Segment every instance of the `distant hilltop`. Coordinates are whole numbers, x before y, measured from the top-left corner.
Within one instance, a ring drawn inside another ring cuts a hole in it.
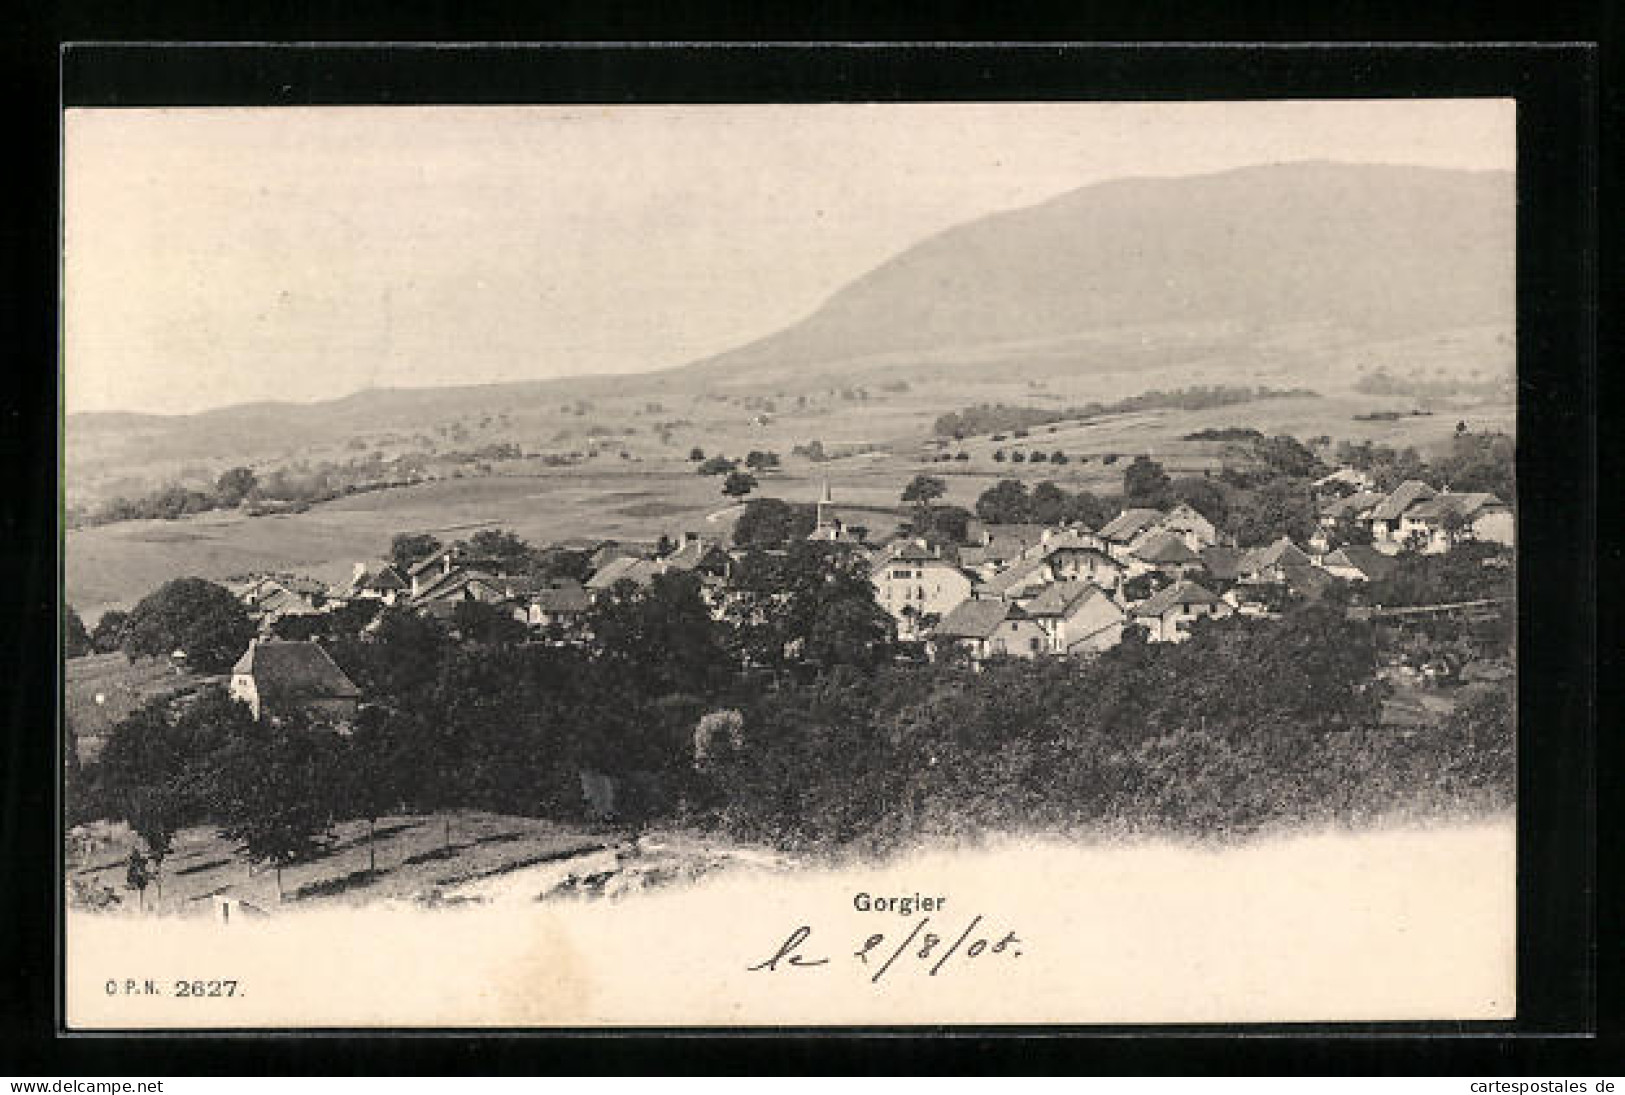
[[[1222,324],[1260,330],[1313,324],[1364,341],[1399,339],[1434,330],[1513,325],[1515,304],[1515,179],[1511,172],[1305,162],[1244,168],[1204,176],[1121,179],[1085,187],[1031,207],[990,215],[938,233],[849,284],[802,323],[689,367],[695,370],[798,369],[894,355],[970,354],[980,348],[1051,343],[1125,329]]]

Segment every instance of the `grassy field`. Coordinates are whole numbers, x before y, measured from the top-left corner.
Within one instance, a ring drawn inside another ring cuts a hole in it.
[[[1411,410],[1418,400],[1358,395],[1339,385],[1319,385],[1320,397],[1267,400],[1204,411],[1149,411],[1039,427],[1026,439],[971,437],[940,450],[931,447],[933,422],[944,413],[983,403],[1061,408],[1194,384],[1296,384],[1330,368],[1402,368],[1418,359],[1462,369],[1491,351],[1483,337],[1442,336],[1421,342],[1327,348],[1278,340],[1249,348],[1162,344],[1150,348],[1095,348],[1074,368],[891,367],[868,377],[867,399],[850,399],[838,382],[820,388],[809,377],[798,396],[754,383],[748,375],[704,382],[661,373],[594,394],[586,415],[564,414],[560,396],[481,407],[470,388],[434,428],[412,417],[379,422],[371,435],[360,418],[332,440],[278,453],[278,459],[343,458],[356,442],[387,454],[409,446],[414,421],[425,433],[455,425],[469,434],[459,447],[513,440],[530,452],[592,452],[572,467],[549,467],[539,458],[498,463],[494,472],[345,497],[298,514],[249,518],[232,510],[173,521],[140,521],[71,530],[66,537],[66,598],[91,623],[108,607],[127,607],[169,578],[190,575],[219,580],[255,571],[289,570],[339,582],[356,562],[381,557],[395,532],[424,530],[450,540],[487,526],[506,526],[536,544],[575,538],[649,539],[687,531],[726,536],[731,519],[718,479],[694,474],[690,448],[742,458],[752,448],[779,452],[783,470],[763,478],[757,495],[812,502],[827,478],[839,504],[891,508],[909,477],[924,471],[946,479],[948,503],[969,506],[988,485],[1007,476],[1114,494],[1128,458],[1151,454],[1177,476],[1216,468],[1219,445],[1181,440],[1203,428],[1239,427],[1437,449],[1446,444],[1459,419],[1474,429],[1513,429],[1513,406],[1433,399],[1431,416],[1357,422],[1359,413]],[[150,423],[126,437],[103,423],[104,443],[129,459],[112,460],[92,443],[75,466],[140,470],[140,455],[116,446],[159,429]],[[1067,453],[1067,465],[999,462],[992,455],[998,449]],[[790,455],[793,447],[815,440],[845,456],[816,464]],[[198,474],[212,474],[239,456],[224,435]],[[851,519],[884,536],[896,521],[871,510]],[[426,392],[411,414],[421,417],[438,405]],[[965,452],[964,461],[933,462],[937,451]],[[259,432],[274,438],[269,410]]]
[[[80,760],[89,762],[95,759],[113,726],[138,707],[155,698],[171,696],[214,682],[223,682],[226,678],[176,672],[165,660],[143,658],[132,662],[120,653],[71,658],[64,662],[64,717],[75,734]]]
[[[136,907],[155,914],[206,915],[216,894],[240,899],[263,909],[359,904],[387,900],[411,900],[513,871],[611,848],[622,841],[616,831],[573,827],[546,821],[473,812],[380,818],[376,832],[376,871],[370,870],[366,824],[346,821],[334,829],[335,840],[323,855],[283,869],[280,901],[274,871],[250,865],[231,843],[210,828],[190,828],[176,835],[173,852],[163,863],[162,896],[154,884],[143,895],[125,886],[126,859],[135,841],[122,826],[107,828],[93,845],[71,855],[65,869],[69,883],[108,888],[119,897],[119,908]]]

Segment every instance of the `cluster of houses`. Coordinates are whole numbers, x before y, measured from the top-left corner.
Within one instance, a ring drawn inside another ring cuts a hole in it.
[[[1168,509],[1128,508],[1100,528],[969,522],[965,544],[943,545],[902,537],[876,545],[840,522],[826,486],[810,538],[854,553],[867,564],[878,604],[894,619],[900,640],[921,644],[931,657],[956,651],[974,659],[1099,653],[1116,645],[1130,628],[1140,628],[1150,642],[1182,642],[1197,618],[1269,615],[1283,592],[1314,598],[1333,582],[1362,582],[1383,578],[1401,549],[1442,552],[1464,537],[1512,544],[1511,508],[1491,494],[1439,492],[1416,480],[1383,494],[1358,472],[1344,468],[1316,484],[1330,495],[1320,508],[1317,533],[1302,547],[1285,536],[1260,548],[1238,549],[1200,511],[1183,502]],[[719,541],[686,534],[674,543],[601,542],[574,546],[590,553],[586,581],[508,574],[498,561],[475,557],[460,545],[447,546],[405,568],[384,562],[357,564],[349,580],[334,587],[307,577],[264,575],[238,585],[237,594],[262,625],[262,634],[233,672],[232,691],[255,709],[286,696],[352,710],[356,692],[318,644],[271,640],[271,626],[286,616],[324,613],[361,598],[404,607],[450,622],[459,605],[470,600],[497,607],[552,641],[578,641],[594,601],[622,581],[646,586],[663,573],[692,573],[715,612],[725,611],[737,557]],[[1369,529],[1371,545],[1332,547],[1331,531],[1349,520]]]

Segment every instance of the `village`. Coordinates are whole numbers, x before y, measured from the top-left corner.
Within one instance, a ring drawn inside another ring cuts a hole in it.
[[[1089,656],[1116,646],[1132,628],[1153,644],[1183,642],[1197,619],[1276,617],[1285,598],[1316,599],[1329,587],[1366,584],[1389,575],[1401,552],[1438,556],[1463,542],[1512,545],[1513,515],[1507,503],[1489,493],[1438,491],[1415,479],[1382,493],[1363,472],[1343,467],[1314,482],[1325,492],[1316,532],[1301,545],[1284,535],[1265,545],[1241,549],[1191,504],[1126,508],[1097,529],[1076,521],[1050,525],[968,521],[965,543],[933,542],[905,531],[882,543],[871,543],[842,519],[834,493],[826,482],[808,539],[848,556],[864,568],[901,644],[929,659],[962,657],[974,664],[993,658]],[[389,560],[356,562],[352,580],[336,587],[299,575],[261,573],[231,585],[261,632],[231,672],[230,691],[258,714],[264,695],[299,694],[305,702],[352,708],[360,695],[316,643],[277,639],[277,634],[360,601],[407,609],[455,627],[458,606],[474,602],[512,615],[533,642],[590,644],[586,622],[594,605],[622,582],[641,589],[663,574],[693,574],[715,618],[724,619],[737,594],[733,580],[743,553],[720,540],[685,531],[656,543],[605,541],[551,545],[585,556],[585,579],[510,573],[500,558],[484,557],[468,545],[442,545],[406,566]],[[1363,543],[1333,544],[1334,531],[1349,524],[1363,531]]]

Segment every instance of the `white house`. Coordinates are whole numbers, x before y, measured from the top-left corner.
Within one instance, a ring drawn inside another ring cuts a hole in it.
[[[871,569],[871,581],[875,588],[877,602],[897,623],[899,638],[907,640],[919,639],[930,622],[941,619],[972,596],[972,579],[956,564],[943,558],[916,540],[898,544],[882,556]]]

